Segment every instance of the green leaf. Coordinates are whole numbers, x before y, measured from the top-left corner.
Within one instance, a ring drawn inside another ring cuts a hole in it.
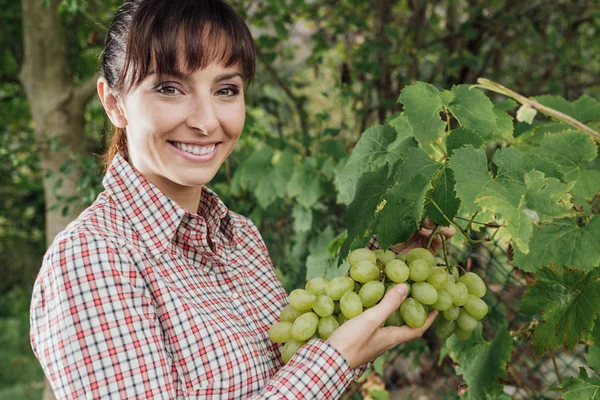
[[[431,198],[440,208],[446,217],[451,220],[456,216],[461,203],[457,198],[454,190],[455,182],[452,169],[444,168],[440,175],[439,180],[434,184],[434,188],[431,194]],[[448,222],[435,206],[428,204],[427,207],[427,214],[432,222],[443,226],[448,225]]]
[[[449,105],[450,110],[461,126],[471,129],[480,134],[484,138],[496,131],[498,127],[496,121],[496,117],[493,104],[487,96],[481,91],[469,85],[457,85],[450,90],[454,96],[454,100]]]
[[[357,183],[359,178],[366,172],[370,172],[378,170],[387,163],[394,165],[400,157],[398,149],[397,133],[393,127],[380,125],[368,129],[364,132],[354,148],[348,161],[342,170],[335,176],[335,184],[339,192],[339,198],[347,204],[350,204],[354,198]]]
[[[594,321],[600,309],[600,276],[591,272],[587,274],[580,270],[566,270],[562,272],[554,268],[545,268],[537,273],[538,282],[534,285],[529,287],[521,302],[521,312],[531,316],[541,312],[544,320],[536,328],[532,338],[532,342],[538,355],[555,348],[565,345],[572,350],[580,339],[584,331],[592,328]]]
[[[597,346],[590,347],[588,348],[588,352],[585,357],[585,358],[588,363],[589,367],[596,371],[600,371],[600,344],[595,345]]]
[[[413,136],[412,129],[409,123],[408,118],[406,115],[402,114],[387,123],[396,130],[397,134],[397,139],[401,141],[412,136]]]
[[[387,390],[370,388],[372,389],[369,389],[369,392],[373,400],[389,400],[389,393]]]
[[[544,173],[534,170],[525,174],[525,183],[527,188],[526,197],[527,208],[536,214],[536,219],[540,222],[549,222],[555,219],[573,216],[575,213],[571,205],[571,196],[569,193],[574,184],[564,184],[557,179],[553,178],[546,178]]]
[[[447,342],[451,358],[459,364],[456,370],[457,374],[462,374],[468,386],[464,399],[486,399],[488,394],[494,397],[503,393],[503,385],[497,383],[498,378],[503,378],[507,375],[505,369],[513,347],[507,327],[503,326],[498,331],[491,342],[484,341],[480,330],[476,331],[469,340],[461,342],[453,335]]]
[[[438,89],[428,83],[418,82],[403,88],[398,101],[404,104],[405,109],[404,114],[407,118],[412,130],[414,136],[420,141],[425,142],[434,141],[443,136],[446,126],[446,122],[442,121],[440,117],[440,113],[444,108],[445,104],[444,100],[448,101],[448,97],[443,100]]]
[[[384,207],[380,212],[378,232],[378,237],[380,245],[383,249],[387,249],[390,245],[406,241],[412,233],[416,232],[422,219],[424,201],[425,195],[430,186],[431,177],[427,177],[423,175],[418,175],[410,180],[406,179],[400,174],[401,178],[400,182],[385,194],[384,199],[386,203]]]
[[[513,117],[505,112],[505,111],[497,107],[497,104],[494,108],[494,113],[496,117],[496,121],[497,129],[494,131],[492,136],[485,140],[503,139],[508,141],[512,141],[513,137],[514,130],[514,126]]]
[[[530,250],[528,254],[524,254],[516,248],[514,264],[526,272],[534,272],[546,266],[555,265],[560,269],[564,267],[571,268],[580,268],[588,272],[600,264],[600,217],[596,215],[584,226],[579,226],[575,219],[567,218],[544,224],[534,231],[530,245]]]
[[[377,171],[366,173],[359,179],[354,200],[348,207],[345,219],[348,227],[348,238],[341,247],[338,262],[338,266],[345,259],[354,240],[362,238],[373,219],[373,215],[388,188],[393,184],[395,178],[395,173],[390,174],[388,165],[386,164]]]
[[[292,211],[293,223],[294,231],[299,232],[306,232],[311,230],[313,217],[312,209],[306,208],[299,204],[295,204]]]
[[[585,380],[577,378],[570,378],[560,386],[568,391],[564,392],[561,398],[565,400],[600,400],[600,379]]]
[[[289,181],[287,187],[289,194],[297,199],[298,203],[307,208],[313,206],[324,192],[324,182],[319,173],[316,166],[317,160],[309,157],[304,159],[302,162],[297,164]]]
[[[479,134],[472,130],[463,127],[452,130],[446,139],[446,145],[447,153],[450,157],[454,152],[454,150],[464,147],[469,144],[473,146],[476,149],[480,147],[484,144],[484,141]]]
[[[373,364],[373,368],[375,372],[381,376],[384,376],[383,367],[385,363],[389,357],[389,352],[385,352],[385,353],[374,360]]]
[[[538,154],[548,159],[556,164],[556,169],[562,176],[565,181],[575,182],[572,193],[577,203],[582,204],[592,199],[595,194],[600,190],[600,171],[587,169],[583,166],[586,162],[594,160],[597,156],[598,149],[592,138],[588,135],[582,132],[572,130],[560,133],[544,135],[539,149]]]
[[[260,181],[254,192],[260,206],[264,209],[268,207],[278,198],[284,198],[287,185],[293,173],[294,156],[290,150],[287,150],[282,153],[276,165],[270,165],[264,168],[270,168],[269,173],[263,175],[260,179]]]
[[[453,155],[449,160],[449,167],[453,170],[456,182],[455,190],[461,201],[461,209],[468,214],[472,214],[480,209],[475,202],[476,198],[487,185],[491,181],[491,177],[488,171],[487,160],[485,153],[476,149],[471,145],[466,145],[465,147],[455,150]]]

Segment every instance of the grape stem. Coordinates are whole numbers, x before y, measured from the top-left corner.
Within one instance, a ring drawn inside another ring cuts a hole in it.
[[[506,227],[506,225],[501,225],[493,223],[484,223],[476,221],[472,221],[473,224],[478,224],[483,225],[487,227],[494,228]],[[465,221],[470,221],[469,219],[458,216],[457,216],[454,218],[459,219]]]
[[[476,212],[475,212],[469,221],[466,227],[465,226],[465,231],[469,232],[468,231],[470,230],[474,220],[477,215],[478,215],[479,211],[478,211]]]
[[[440,228],[440,226],[436,224],[436,225],[431,235],[430,236],[426,246],[426,249],[429,249],[431,246],[433,239],[438,232]]]
[[[470,242],[470,238],[465,230],[453,221],[449,219],[437,204],[432,198],[431,202],[434,206],[446,220],[447,221],[455,227],[462,234],[466,241]]]
[[[554,367],[557,377],[559,383],[562,384],[562,379],[560,374],[558,368],[555,355],[553,350],[550,350],[550,354],[553,362]]]
[[[560,121],[568,124],[591,135],[596,141],[600,142],[600,133],[577,120],[557,110],[543,105],[534,99],[528,98],[505,87],[493,81],[483,78],[478,78],[477,83],[474,87],[480,87],[494,92],[499,93],[516,100],[520,103],[528,106],[544,114],[555,118]]]
[[[444,257],[446,263],[446,267],[449,268],[450,268],[450,266],[447,251],[446,240],[444,235],[440,233],[438,234],[440,235],[442,242],[442,246]]]

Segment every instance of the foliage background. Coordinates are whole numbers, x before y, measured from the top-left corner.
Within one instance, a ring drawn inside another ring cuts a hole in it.
[[[390,0],[367,0],[313,1],[284,0],[234,1],[235,5],[251,26],[259,53],[256,83],[247,93],[247,123],[237,148],[211,185],[231,209],[253,219],[261,231],[283,284],[289,291],[322,269],[327,255],[325,246],[345,228],[343,221],[345,206],[337,190],[334,174],[342,168],[361,133],[371,126],[388,121],[402,109],[396,102],[400,89],[419,79],[444,89],[459,83],[474,83],[478,77],[487,77],[528,96],[550,93],[560,95],[572,101],[584,94],[600,99],[600,5],[595,1],[448,0],[426,1]],[[43,142],[35,132],[36,109],[30,105],[21,73],[26,51],[27,14],[23,6],[32,2],[0,0],[2,12],[0,27],[0,398],[40,398],[44,387],[42,373],[29,348],[28,309],[30,291],[47,244],[47,210],[68,214],[77,212],[92,202],[101,189],[102,172],[97,159],[110,139],[110,124],[96,95],[92,97],[83,110],[85,151],[54,167],[59,174],[50,175],[41,162],[41,148],[52,147],[52,141]],[[83,83],[98,72],[98,57],[107,27],[120,2],[112,0],[59,0],[49,2],[48,13],[57,5],[67,51],[66,60],[73,83]],[[43,191],[57,190],[68,181],[76,182],[76,196],[58,198],[50,204]]]

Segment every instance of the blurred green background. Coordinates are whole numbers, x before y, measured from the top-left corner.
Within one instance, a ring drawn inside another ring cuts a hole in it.
[[[257,80],[246,95],[248,120],[237,148],[210,185],[232,210],[251,218],[261,231],[286,289],[291,290],[328,263],[327,244],[344,230],[344,206],[338,198],[335,177],[362,132],[372,125],[384,123],[402,111],[396,101],[401,88],[419,79],[445,89],[459,83],[474,83],[479,76],[489,78],[528,96],[551,93],[573,100],[584,94],[600,98],[600,3],[596,0],[436,0],[347,0],[325,1],[273,0],[231,1],[250,25],[258,48]],[[121,2],[110,0],[0,0],[0,277],[0,399],[41,399],[44,388],[43,373],[30,349],[28,311],[31,288],[46,248],[53,237],[93,201],[101,189],[102,170],[98,158],[110,141],[111,127],[95,92],[100,53],[108,25]]]

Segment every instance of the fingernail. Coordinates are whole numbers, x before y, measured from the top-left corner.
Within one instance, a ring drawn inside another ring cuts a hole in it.
[[[408,290],[406,284],[405,284],[402,283],[397,285],[393,288],[399,293],[400,293],[403,298],[406,296]]]

